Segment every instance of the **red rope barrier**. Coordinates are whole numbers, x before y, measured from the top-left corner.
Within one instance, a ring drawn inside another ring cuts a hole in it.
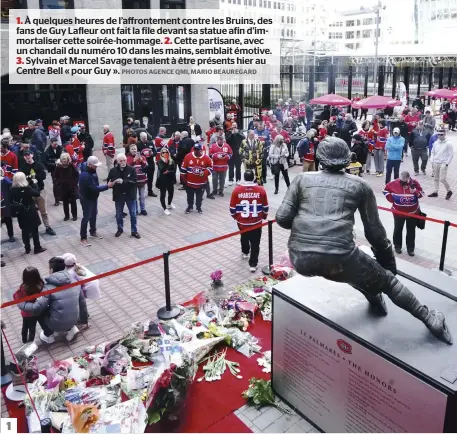
[[[37,410],[34,402],[27,386],[27,383],[20,368],[14,353],[6,336],[4,329],[2,327],[2,333],[14,362],[17,368],[17,370],[21,378],[21,380],[25,388],[30,400],[32,406],[34,411],[35,411],[37,417],[41,422],[41,419]]]
[[[132,269],[158,260],[163,258],[163,254],[135,263],[124,266],[108,272],[102,273],[92,277],[48,290],[39,294],[39,296],[45,296],[73,287],[81,285],[96,280],[100,279]],[[250,231],[259,227],[267,226],[269,222],[265,222],[254,227],[234,232],[217,237],[208,240],[177,248],[170,251],[170,254],[175,254],[216,242]],[[437,223],[444,224],[446,221],[428,217],[421,216],[417,214],[410,214],[384,207],[378,206],[377,208],[381,210],[390,212],[394,214],[418,219],[431,221]],[[32,301],[36,299],[37,295],[30,295],[17,300],[12,300],[1,304],[0,308],[4,308],[28,301]],[[450,223],[450,226],[457,227],[456,223]],[[271,221],[276,222],[276,220]]]

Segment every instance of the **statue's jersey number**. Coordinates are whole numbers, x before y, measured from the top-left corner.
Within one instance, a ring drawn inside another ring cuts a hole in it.
[[[337,189],[317,188],[313,189],[304,189],[304,197],[305,203],[309,203],[312,207],[309,217],[312,218],[323,218],[331,220],[338,220],[343,218],[345,198],[345,192]]]

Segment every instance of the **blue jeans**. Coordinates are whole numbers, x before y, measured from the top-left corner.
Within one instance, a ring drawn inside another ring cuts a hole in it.
[[[387,159],[386,166],[386,175],[385,184],[389,183],[391,180],[392,170],[393,168],[394,174],[394,179],[398,179],[399,177],[399,170],[400,168],[401,160],[393,160]]]
[[[130,217],[131,228],[131,232],[137,232],[137,228],[136,205],[136,200],[128,200],[122,199],[115,202],[116,215],[116,219],[117,225],[119,230],[123,230],[123,213],[124,205],[127,205]]]
[[[146,185],[144,184],[137,184],[138,195],[139,199],[139,205],[138,205],[135,200],[135,204],[136,208],[135,209],[138,214],[141,209],[141,211],[145,210],[145,201],[146,189]]]
[[[87,239],[87,227],[89,223],[90,229],[90,234],[96,233],[96,222],[98,210],[97,209],[97,200],[89,200],[81,198],[80,201],[82,208],[83,212],[83,216],[81,222],[80,232],[80,236],[81,240]]]

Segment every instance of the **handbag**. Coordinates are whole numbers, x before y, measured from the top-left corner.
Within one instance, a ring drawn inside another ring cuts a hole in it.
[[[425,226],[426,220],[420,219],[416,219],[416,224],[417,228],[421,230],[425,229]],[[422,217],[427,217],[427,214],[422,212],[423,211],[419,210],[418,215]]]
[[[277,163],[271,164],[271,171],[273,175],[279,174],[280,172],[280,164],[278,161]]]

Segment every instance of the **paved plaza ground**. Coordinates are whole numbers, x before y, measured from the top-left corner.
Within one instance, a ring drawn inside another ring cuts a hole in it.
[[[169,216],[164,215],[158,198],[148,197],[146,201],[147,216],[138,216],[138,230],[142,237],[139,241],[130,237],[129,218],[125,219],[125,233],[120,237],[115,239],[116,226],[111,191],[100,194],[97,228],[104,240],[92,240],[92,247],[82,247],[79,242],[79,230],[82,213],[80,208],[77,222],[63,222],[63,206],[53,207],[52,185],[49,179],[46,183],[48,211],[51,224],[58,236],[44,235],[44,226],[40,228],[42,245],[47,249],[46,253],[25,255],[18,226],[15,222],[16,243],[6,241],[6,228],[2,227],[2,241],[1,248],[6,266],[1,269],[1,286],[2,302],[9,301],[21,282],[21,273],[25,266],[36,266],[44,276],[48,273],[48,258],[68,252],[74,253],[78,261],[95,273],[105,272],[155,256],[172,249],[207,240],[237,230],[229,212],[229,199],[233,187],[226,187],[225,197],[203,201],[203,215],[194,213],[185,216],[186,196],[185,191],[175,191],[176,210]],[[36,336],[39,349],[37,353],[41,370],[52,360],[79,355],[86,346],[119,337],[133,322],[155,317],[157,309],[164,305],[164,283],[162,262],[160,261],[106,278],[101,281],[102,298],[96,301],[88,300],[91,327],[83,330],[71,344],[59,338],[53,345],[42,344]],[[225,285],[239,284],[252,277],[246,261],[241,258],[239,236],[170,256],[172,302],[179,303],[191,298],[198,292],[209,287],[211,271],[223,269]],[[448,173],[449,181],[455,195],[448,201],[444,200],[444,189],[441,184],[439,199],[425,198],[421,200],[422,209],[430,217],[457,222],[457,133],[448,133],[456,155]],[[427,222],[425,230],[417,232],[416,256],[412,258],[403,253],[402,258],[428,268],[437,268],[440,256],[443,225]],[[312,430],[311,426],[299,418],[280,422],[284,417],[268,415],[268,424],[265,416],[240,409],[237,415],[255,431],[276,432],[300,432]],[[22,345],[20,336],[22,319],[17,306],[2,309],[1,316],[7,327],[6,334],[14,351]],[[457,228],[450,228],[445,266],[457,275]],[[274,218],[286,189],[282,179],[279,194],[274,196],[274,181],[269,179],[266,185],[270,202],[270,217]],[[274,225],[274,254],[277,259],[286,252],[288,232]],[[382,194],[385,179],[366,175],[376,194],[380,206],[389,206]],[[268,263],[267,231],[265,227],[261,245],[260,266]],[[428,195],[432,190],[431,167],[426,176],[421,174],[417,178]],[[391,238],[394,220],[389,212],[380,211],[381,219]],[[357,242],[365,245],[362,222],[357,216],[356,224]],[[402,167],[413,173],[411,157],[405,158]],[[301,172],[301,166],[289,169],[292,178]],[[106,169],[103,165],[99,170],[99,178],[105,178]],[[95,155],[102,156],[98,150]]]

